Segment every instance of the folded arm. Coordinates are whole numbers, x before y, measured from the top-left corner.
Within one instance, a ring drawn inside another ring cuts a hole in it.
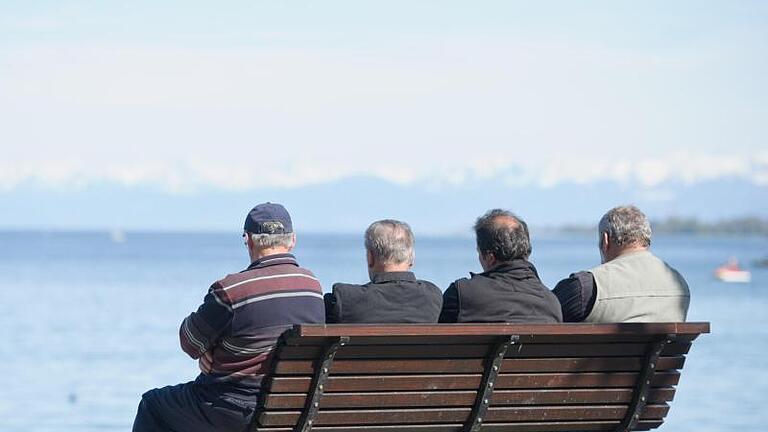
[[[209,290],[201,306],[182,321],[179,332],[181,349],[194,359],[198,359],[215,346],[220,336],[231,324],[233,313],[232,309],[223,298],[223,292],[218,284],[214,284]]]

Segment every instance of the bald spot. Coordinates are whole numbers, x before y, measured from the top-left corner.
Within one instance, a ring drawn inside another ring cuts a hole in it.
[[[497,216],[492,220],[494,227],[505,227],[511,230],[514,230],[520,227],[519,221],[512,217],[508,216]]]

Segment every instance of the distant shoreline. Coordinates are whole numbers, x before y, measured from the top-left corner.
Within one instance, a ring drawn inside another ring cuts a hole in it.
[[[768,236],[768,219],[756,217],[745,217],[723,220],[715,222],[704,222],[694,218],[683,218],[674,217],[650,222],[654,235],[728,236]],[[183,235],[187,234],[198,235],[231,235],[231,231],[216,229],[186,229],[172,230],[145,228],[102,227],[84,228],[74,228],[62,227],[44,228],[22,227],[0,227],[0,235],[26,234],[53,235],[60,234],[79,235],[98,235],[103,234],[111,236],[132,234],[151,235]],[[597,230],[597,224],[570,224],[554,226],[539,225],[531,224],[531,231],[538,235],[594,235]],[[448,232],[423,233],[419,237],[426,238],[474,238],[470,227],[465,229]],[[301,235],[322,236],[359,237],[362,233],[356,232],[341,232],[303,231]]]
[[[662,220],[651,221],[651,226],[654,234],[679,234],[702,235],[768,235],[768,219],[753,217],[747,217],[728,219],[715,222],[703,222],[695,218],[686,218],[672,217]],[[594,233],[598,227],[594,225],[583,225],[576,224],[550,228],[552,233]]]

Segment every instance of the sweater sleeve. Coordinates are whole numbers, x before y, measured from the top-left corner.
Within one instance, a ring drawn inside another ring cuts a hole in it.
[[[183,351],[196,360],[217,343],[219,336],[230,326],[233,315],[233,310],[222,298],[221,286],[215,283],[209,290],[201,306],[182,321],[179,332],[180,344]]]
[[[595,301],[596,294],[594,278],[592,274],[588,272],[577,272],[560,281],[554,289],[553,292],[558,299],[561,305],[564,322],[580,322],[584,321],[591,311]]]
[[[452,283],[444,293],[443,296],[443,303],[438,322],[443,323],[453,323],[457,322],[459,313],[459,304],[458,291],[455,283]]]

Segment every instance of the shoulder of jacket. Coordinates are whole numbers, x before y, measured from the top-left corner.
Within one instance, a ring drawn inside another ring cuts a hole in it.
[[[298,271],[298,272],[314,278],[316,278],[315,274],[310,270],[306,268],[296,265],[295,264],[294,270],[291,271]],[[285,264],[288,265],[294,265],[292,264]]]
[[[225,288],[235,284],[242,283],[258,277],[268,275],[262,269],[256,268],[254,269],[247,269],[240,271],[236,273],[231,273],[226,275],[214,283],[220,285]]]
[[[468,277],[463,277],[455,280],[453,284],[464,283],[470,281],[477,278],[478,277],[482,275],[477,273],[471,273],[470,271],[470,276]]]
[[[422,280],[417,280],[418,283],[424,287],[429,290],[436,291],[442,293],[442,292],[438,286],[430,281]]]
[[[362,291],[368,286],[364,285],[347,283],[337,283],[339,282],[333,284],[332,289],[333,292],[342,292],[346,293],[351,292]]]
[[[472,273],[472,277],[468,278],[461,278],[454,281],[451,285],[452,286],[458,291],[459,287],[464,287],[472,283],[474,278],[476,282],[475,276],[477,275],[473,274]]]
[[[213,283],[211,287],[213,289],[216,291],[220,291],[225,289],[230,286],[242,281],[243,280],[248,278],[243,278],[243,273],[235,273],[231,274],[228,274]]]

